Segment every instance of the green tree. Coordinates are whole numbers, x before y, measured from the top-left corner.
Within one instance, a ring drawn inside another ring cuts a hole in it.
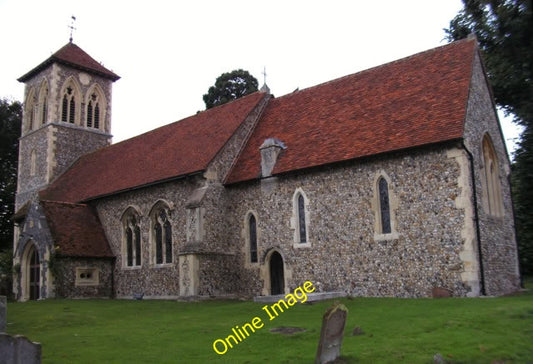
[[[10,219],[14,212],[14,204],[17,180],[18,150],[18,139],[20,136],[22,116],[22,106],[20,102],[16,101],[11,101],[5,98],[0,100],[0,202],[0,250],[8,249],[12,247],[13,233],[13,223]]]
[[[463,0],[464,7],[460,12],[450,23],[450,28],[445,30],[448,40],[456,40],[464,38],[474,32],[483,51],[484,59],[493,90],[496,103],[508,113],[515,116],[515,121],[522,125],[531,124],[533,111],[532,92],[533,54],[533,22],[531,4],[531,0]]]
[[[508,115],[512,115],[514,122],[522,125],[524,129],[514,156],[512,184],[518,242],[522,274],[533,274],[533,194],[531,190],[531,181],[533,181],[533,94],[532,78],[533,68],[533,21],[531,0],[463,0],[464,7],[450,23],[449,29],[445,29],[448,40],[456,40],[464,38],[469,34],[474,33],[478,40],[493,90],[495,101]]]
[[[533,134],[531,128],[526,128],[522,134],[520,144],[514,155],[514,162],[512,166],[512,174],[511,179],[514,205],[516,220],[516,228],[518,239],[518,246],[520,257],[521,272],[525,275],[533,276],[533,191],[531,184],[533,180],[533,155],[532,151],[533,141]]]
[[[207,109],[223,104],[254,92],[258,90],[258,82],[256,78],[252,76],[249,72],[241,69],[239,69],[228,73],[224,73],[217,78],[215,82],[215,85],[210,87],[207,93],[202,96]]]

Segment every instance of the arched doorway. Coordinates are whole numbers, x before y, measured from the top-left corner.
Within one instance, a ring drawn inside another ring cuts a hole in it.
[[[22,279],[24,280],[27,288],[25,296],[31,300],[36,300],[40,298],[40,268],[39,255],[37,250],[34,244],[31,244],[28,249],[25,255],[26,259],[24,259],[26,263],[25,268],[25,273],[26,277]]]
[[[281,255],[275,250],[270,257],[270,279],[271,295],[278,295],[284,293],[284,270],[283,259]]]

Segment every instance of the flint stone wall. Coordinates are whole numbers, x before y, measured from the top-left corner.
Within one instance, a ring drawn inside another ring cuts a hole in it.
[[[268,260],[272,251],[277,250],[284,258],[285,291],[288,292],[309,279],[320,291],[340,291],[359,296],[430,297],[434,288],[448,289],[453,296],[479,296],[480,279],[479,253],[473,204],[478,203],[483,271],[488,294],[502,294],[518,289],[518,274],[510,192],[507,178],[509,164],[480,62],[473,69],[472,89],[468,105],[464,145],[459,141],[425,147],[283,175],[272,178],[225,186],[220,181],[231,158],[220,157],[206,173],[94,201],[115,257],[114,284],[118,298],[143,292],[147,297],[171,297],[180,295],[179,254],[195,255],[194,264],[198,264],[198,294],[206,296],[268,294],[269,283]],[[483,212],[481,141],[485,132],[489,132],[500,157],[500,172],[505,213],[504,218],[495,218]],[[150,228],[150,210],[161,199],[170,205],[174,247],[172,264],[161,266],[154,265]],[[132,268],[124,266],[124,243],[122,217],[128,207],[134,207],[141,215],[142,266]],[[394,234],[376,239],[376,209],[375,182],[380,174],[388,178],[393,220]],[[299,246],[295,241],[293,218],[293,195],[300,188],[307,198],[309,246]],[[258,263],[250,263],[246,238],[246,216],[251,212],[257,217]],[[193,207],[187,204],[192,195],[198,198]],[[245,139],[246,127],[236,134]],[[477,182],[472,186],[472,170]],[[467,150],[473,155],[473,168]]]
[[[520,286],[517,249],[514,225],[514,215],[511,197],[510,182],[510,164],[505,144],[488,86],[483,74],[482,65],[477,54],[477,60],[474,64],[465,128],[465,144],[473,156],[476,176],[476,185],[478,212],[480,227],[481,246],[483,261],[483,269],[485,278],[486,294],[491,295],[500,295],[516,291]],[[482,145],[483,137],[487,132],[490,136],[498,158],[501,191],[503,199],[504,212],[502,217],[491,216],[487,210],[483,195],[484,171]]]
[[[178,260],[179,252],[186,243],[186,212],[185,205],[187,200],[199,183],[196,177],[189,178],[137,190],[98,200],[95,204],[99,217],[116,260],[114,270],[114,281],[115,293],[117,297],[130,297],[134,294],[144,293],[146,298],[153,297],[179,297],[179,273]],[[170,206],[170,214],[169,218],[172,228],[173,254],[173,264],[156,265],[154,257],[153,244],[150,244],[151,238],[151,228],[150,213],[157,201],[163,201]],[[129,207],[134,207],[140,214],[141,246],[141,267],[127,267],[125,263],[126,256],[125,254],[122,217]]]
[[[54,263],[54,269],[56,269],[54,276],[55,292],[56,297],[65,298],[109,298],[113,297],[112,286],[113,288],[113,259],[91,258],[78,258],[56,257]],[[76,285],[76,268],[95,268],[98,272],[98,283],[93,285]]]
[[[37,192],[46,185],[47,167],[47,159],[48,143],[47,141],[48,127],[43,127],[29,133],[20,140],[19,147],[18,183],[15,207],[15,212],[27,202],[36,196]],[[36,163],[35,166],[36,168],[34,176],[30,175],[31,161],[31,150],[35,150]]]
[[[445,287],[452,290],[455,296],[464,296],[470,291],[460,277],[464,268],[460,255],[463,245],[462,232],[464,221],[464,210],[456,208],[455,199],[461,192],[458,183],[460,167],[456,159],[447,157],[447,147],[442,146],[395,154],[385,157],[323,168],[310,172],[279,177],[269,188],[262,188],[260,183],[229,186],[226,214],[233,225],[242,224],[248,211],[254,211],[257,217],[259,265],[248,267],[243,275],[254,277],[255,283],[244,288],[251,295],[250,288],[265,284],[256,281],[269,250],[276,249],[283,255],[286,270],[291,272],[286,279],[286,291],[293,289],[307,280],[311,280],[319,291],[344,291],[355,296],[377,296],[422,297],[430,296],[433,287]],[[397,239],[378,241],[374,239],[375,212],[372,207],[374,192],[373,186],[376,176],[385,172],[392,182],[389,188],[399,201],[396,212]],[[296,188],[302,188],[309,201],[309,248],[294,248],[294,230],[289,226],[293,208],[292,198]],[[244,267],[245,252],[241,226],[233,229],[229,240],[235,242],[235,248],[239,253],[239,260]]]

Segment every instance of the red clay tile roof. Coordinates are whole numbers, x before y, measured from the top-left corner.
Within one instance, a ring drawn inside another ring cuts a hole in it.
[[[40,201],[42,206],[52,235],[54,239],[54,244],[59,247],[57,253],[63,256],[86,257],[114,257],[108,243],[99,219],[95,211],[87,205],[79,204],[60,203],[48,201]]]
[[[36,67],[18,79],[18,81],[23,82],[29,79],[34,75],[55,62],[72,67],[110,79],[114,81],[118,80],[120,77],[113,72],[107,69],[95,60],[79,47],[73,43],[68,43],[46,60]]]
[[[390,63],[271,100],[243,152],[225,182],[233,183],[258,178],[261,172],[259,148],[265,139],[273,137],[285,143],[287,149],[282,152],[272,173],[276,174],[433,143],[462,138],[473,58],[477,48],[475,40],[462,40]]]
[[[101,149],[81,157],[74,165],[51,184],[49,188],[41,192],[41,198],[45,200],[73,202],[80,202],[158,182],[203,171],[240,125],[265,95],[260,91],[232,102],[213,108],[177,122],[170,124],[133,138]]]

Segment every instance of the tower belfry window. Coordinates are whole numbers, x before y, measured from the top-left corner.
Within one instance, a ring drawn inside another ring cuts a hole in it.
[[[35,107],[36,109],[35,98],[34,89],[30,89],[25,101],[25,108],[24,113],[25,121],[25,125],[28,125],[24,128],[28,131],[32,131],[35,127],[34,123],[35,119]]]
[[[86,114],[86,127],[91,128],[100,129],[101,125],[100,122],[105,117],[102,115],[105,109],[105,99],[99,87],[95,86],[92,93],[90,93],[87,99],[86,103],[87,107]]]
[[[74,89],[70,86],[68,86],[65,91],[62,101],[62,108],[61,121],[70,123],[74,124],[75,120],[76,110],[76,103]]]
[[[37,113],[38,115],[38,119],[42,125],[46,124],[48,116],[47,114],[48,110],[48,85],[46,80],[44,80],[41,85],[41,86],[39,94],[39,102],[38,107],[39,109]]]
[[[43,100],[42,107],[42,116],[41,121],[43,125],[46,124],[47,118],[47,97],[45,96]]]

